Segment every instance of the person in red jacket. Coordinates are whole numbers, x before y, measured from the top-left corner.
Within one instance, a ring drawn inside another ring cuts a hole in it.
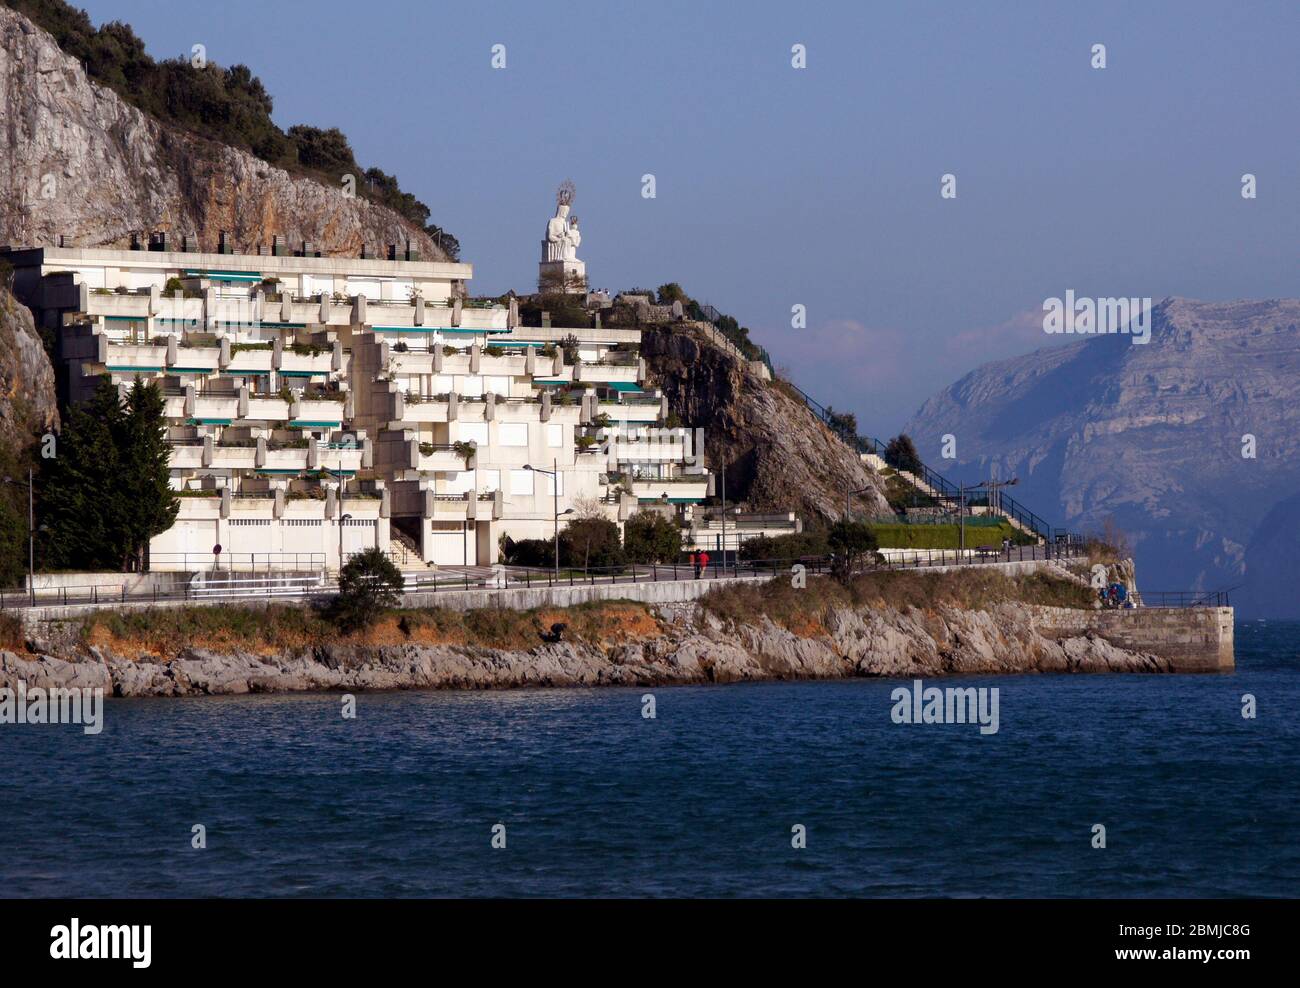
[[[699,553],[698,571],[703,573],[707,579],[707,568],[709,564],[710,558],[708,553],[703,551]]]

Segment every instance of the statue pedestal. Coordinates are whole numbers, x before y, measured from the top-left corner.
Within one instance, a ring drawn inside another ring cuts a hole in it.
[[[544,260],[539,263],[539,291],[546,293],[586,294],[587,284],[584,262],[577,260]]]

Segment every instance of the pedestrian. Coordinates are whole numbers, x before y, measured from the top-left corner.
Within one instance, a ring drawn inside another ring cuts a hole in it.
[[[701,573],[700,556],[700,552],[693,550],[690,554],[690,558],[694,573],[694,579],[699,579]]]
[[[707,577],[707,570],[710,559],[709,553],[702,551],[699,555],[699,571]]]

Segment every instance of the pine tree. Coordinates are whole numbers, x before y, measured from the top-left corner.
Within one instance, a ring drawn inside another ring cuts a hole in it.
[[[169,448],[166,442],[165,400],[156,384],[147,385],[137,379],[127,396],[120,424],[120,434],[117,444],[123,473],[120,488],[124,496],[122,568],[141,571],[147,568],[149,542],[154,536],[166,531],[173,525],[179,511],[179,502],[170,485]]]
[[[39,497],[42,553],[44,565],[55,568],[100,569],[120,566],[125,546],[120,534],[123,501],[120,491],[121,472],[117,444],[122,416],[121,402],[116,388],[105,376],[89,400],[70,409],[57,442],[55,456],[44,461],[39,486]]]

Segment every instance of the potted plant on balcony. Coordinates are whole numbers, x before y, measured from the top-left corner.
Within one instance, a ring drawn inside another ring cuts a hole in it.
[[[453,449],[456,454],[461,457],[467,466],[471,458],[475,455],[477,446],[475,442],[456,441],[453,445]]]

